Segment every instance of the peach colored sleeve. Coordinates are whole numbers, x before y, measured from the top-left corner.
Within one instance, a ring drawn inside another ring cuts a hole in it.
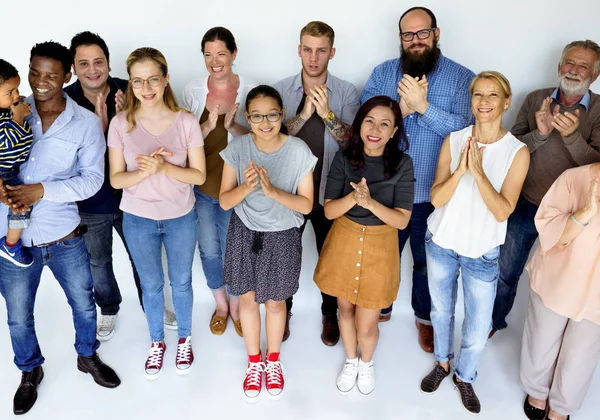
[[[553,184],[544,197],[536,214],[535,219],[535,224],[539,234],[541,248],[546,252],[556,246],[558,241],[563,233],[569,218],[573,209],[570,184],[571,182],[569,174],[563,173]]]

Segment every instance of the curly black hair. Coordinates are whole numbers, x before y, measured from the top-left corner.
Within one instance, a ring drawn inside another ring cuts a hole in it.
[[[53,59],[58,61],[62,64],[65,74],[70,72],[71,66],[73,59],[71,53],[68,48],[59,43],[52,41],[48,41],[36,44],[35,44],[31,50],[30,57],[30,64],[34,56],[35,57],[43,57]]]
[[[1,59],[0,60],[0,84],[2,84],[9,80],[18,76],[18,72],[16,68],[11,64],[5,60]]]

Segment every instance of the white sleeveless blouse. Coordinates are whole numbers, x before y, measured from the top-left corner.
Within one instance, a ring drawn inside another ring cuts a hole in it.
[[[497,222],[493,215],[484,202],[473,176],[468,170],[461,179],[451,199],[443,206],[435,210],[428,219],[428,228],[433,235],[432,239],[434,243],[443,248],[450,249],[465,257],[478,258],[493,248],[504,243],[506,234],[507,222]],[[479,147],[485,146],[482,159],[483,170],[495,190],[499,192],[516,154],[525,144],[520,141],[509,132],[499,140],[490,144],[484,144],[478,143]],[[468,137],[472,136],[473,125],[451,134],[450,139],[451,162],[450,169],[452,174],[458,167],[463,149]]]

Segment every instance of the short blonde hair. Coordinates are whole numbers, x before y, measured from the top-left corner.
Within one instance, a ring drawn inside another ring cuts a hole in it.
[[[496,71],[483,71],[476,75],[473,79],[469,87],[469,92],[473,95],[474,87],[477,81],[481,79],[487,79],[492,81],[496,83],[501,90],[503,94],[506,98],[510,98],[512,96],[512,92],[510,84],[506,77],[500,73]]]
[[[300,42],[302,42],[302,37],[305,35],[316,37],[325,37],[329,38],[330,42],[330,46],[333,47],[335,35],[334,31],[331,26],[321,21],[310,21],[307,25],[303,27],[300,33]]]

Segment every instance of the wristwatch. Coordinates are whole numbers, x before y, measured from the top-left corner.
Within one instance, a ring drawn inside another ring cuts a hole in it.
[[[335,116],[335,114],[330,110],[326,116],[323,119],[324,122],[330,122],[334,120]]]

